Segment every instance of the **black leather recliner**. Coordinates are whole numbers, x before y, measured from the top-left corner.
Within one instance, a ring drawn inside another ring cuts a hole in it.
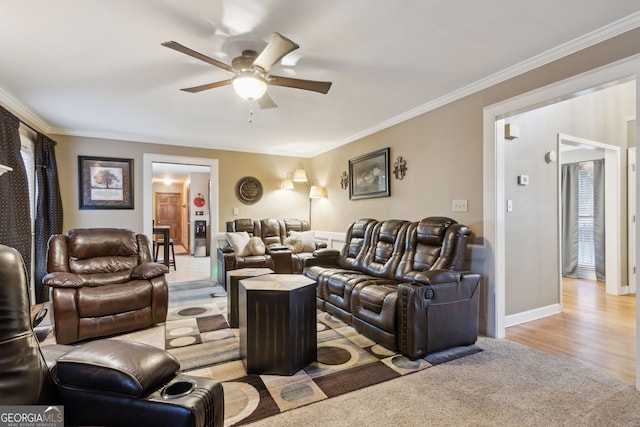
[[[0,244],[0,402],[5,405],[64,405],[64,425],[121,426],[222,426],[224,418],[223,386],[214,380],[178,374],[179,362],[166,351],[144,344],[115,340],[95,340],[77,347],[59,346],[67,350],[49,369],[30,323],[30,306],[27,281],[24,263],[18,250]]]

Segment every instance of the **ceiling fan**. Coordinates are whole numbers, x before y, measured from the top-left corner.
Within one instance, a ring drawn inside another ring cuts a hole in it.
[[[243,50],[242,55],[233,59],[231,66],[188,48],[178,42],[170,41],[162,43],[162,45],[200,60],[235,74],[232,78],[225,80],[183,89],[183,91],[194,93],[232,84],[239,96],[250,101],[256,100],[262,109],[278,107],[267,93],[267,86],[269,85],[308,90],[325,94],[329,91],[332,83],[299,79],[268,74],[270,69],[285,56],[300,46],[278,33],[273,33],[267,46],[259,53],[253,50]]]

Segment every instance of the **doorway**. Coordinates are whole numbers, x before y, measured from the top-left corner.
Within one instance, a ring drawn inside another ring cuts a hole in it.
[[[217,252],[217,241],[219,216],[218,193],[219,195],[218,180],[218,159],[175,156],[147,153],[143,153],[143,226],[145,234],[152,235],[154,211],[153,190],[153,167],[154,163],[167,163],[179,165],[186,165],[207,166],[209,171],[206,188],[203,193],[208,203],[207,215],[199,218],[206,220],[209,228],[208,253],[213,254],[209,258],[209,278],[213,280],[217,277],[215,255]],[[182,241],[189,240],[184,237],[185,233],[183,228]]]
[[[155,224],[161,226],[170,226],[170,231],[169,236],[174,242],[175,246],[183,245],[182,236],[182,193],[177,193],[155,192],[154,213]]]
[[[558,134],[559,167],[565,161],[604,159],[604,232],[607,237],[604,241],[605,265],[605,289],[607,294],[614,295],[621,295],[629,293],[629,286],[623,283],[622,276],[622,260],[620,248],[627,245],[622,245],[620,220],[621,216],[621,201],[624,197],[620,181],[621,171],[620,147],[612,145],[564,134]],[[562,198],[562,189],[557,192]],[[563,233],[562,227],[560,233],[561,237]],[[563,220],[558,221],[562,226]],[[563,205],[559,201],[559,206]]]
[[[504,124],[504,119],[514,112],[530,111],[543,105],[550,105],[559,100],[570,98],[595,88],[615,82],[636,81],[636,77],[640,72],[640,54],[601,68],[526,94],[484,108],[484,153],[483,157],[484,191],[484,224],[486,256],[489,261],[485,265],[483,270],[486,278],[487,311],[486,322],[486,331],[489,336],[503,338],[505,334],[506,268],[506,241],[507,237],[505,221],[507,200],[504,184],[508,179],[505,172],[504,131],[500,124]],[[637,111],[640,98],[636,84],[633,103]],[[640,359],[636,359],[636,370],[640,370]],[[636,325],[640,318],[636,312]],[[640,382],[636,382],[636,388],[640,389]],[[636,247],[636,259],[639,254]],[[636,328],[638,336],[640,328]],[[636,340],[640,346],[640,339]]]

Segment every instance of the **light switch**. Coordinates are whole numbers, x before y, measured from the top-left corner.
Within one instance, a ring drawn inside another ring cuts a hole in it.
[[[513,201],[511,200],[507,200],[507,212],[513,212]]]
[[[235,208],[232,208],[232,213],[234,216],[238,216],[239,214],[239,209],[237,207],[233,207]]]
[[[467,204],[467,200],[453,200],[452,205],[452,211],[455,212],[466,212],[468,211]]]

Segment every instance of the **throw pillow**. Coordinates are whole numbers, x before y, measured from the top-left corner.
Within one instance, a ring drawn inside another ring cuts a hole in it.
[[[299,239],[295,237],[289,236],[291,237],[287,237],[284,241],[283,244],[288,247],[291,252],[295,254],[298,253],[302,252],[303,248],[303,242]]]
[[[252,255],[256,256],[260,255],[264,255],[266,250],[265,245],[261,238],[254,236],[249,239],[248,246],[250,251]]]
[[[251,253],[248,245],[250,238],[249,234],[246,232],[227,232],[226,237],[228,242],[233,248],[236,256],[247,256],[251,255]]]
[[[315,251],[316,247],[315,240],[315,232],[312,230],[310,231],[299,232],[293,231],[290,232],[290,236],[296,238],[301,239],[303,246],[302,252],[311,252]]]

